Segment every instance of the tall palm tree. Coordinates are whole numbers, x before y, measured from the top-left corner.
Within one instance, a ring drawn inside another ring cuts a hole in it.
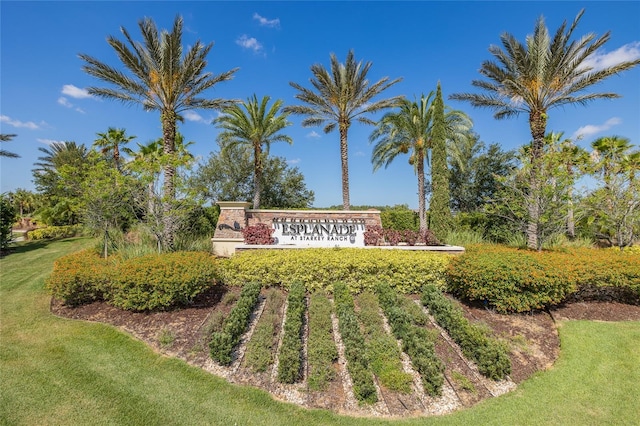
[[[0,157],[14,158],[18,158],[21,157],[17,154],[7,151],[3,149],[0,149]],[[18,136],[15,134],[0,134],[0,142],[8,142],[12,140],[15,136]]]
[[[397,79],[390,81],[388,77],[384,77],[374,84],[370,85],[367,75],[372,63],[356,62],[352,49],[348,53],[344,64],[339,63],[335,54],[331,53],[331,67],[330,71],[320,64],[315,64],[310,68],[313,76],[310,80],[313,89],[305,88],[293,81],[289,84],[300,92],[294,96],[306,105],[287,106],[283,111],[306,116],[302,123],[304,127],[324,125],[323,132],[328,133],[338,127],[340,135],[343,209],[350,210],[348,158],[348,130],[354,120],[366,124],[375,125],[374,121],[366,116],[397,105],[401,98],[400,96],[374,101],[374,97],[402,79]]]
[[[485,107],[495,110],[494,118],[501,119],[516,116],[522,113],[528,114],[531,134],[533,139],[531,153],[533,167],[530,176],[532,195],[527,201],[530,220],[527,227],[528,247],[538,249],[538,204],[535,198],[539,172],[537,164],[542,154],[549,110],[560,106],[576,104],[585,105],[597,99],[618,98],[619,94],[607,92],[588,94],[587,89],[609,77],[638,65],[640,60],[627,61],[594,70],[588,63],[592,55],[610,39],[610,31],[597,38],[595,34],[588,34],[576,41],[571,41],[572,35],[584,12],[582,9],[567,30],[566,20],[551,38],[542,16],[537,20],[533,34],[526,37],[526,43],[522,44],[510,33],[501,34],[502,47],[491,45],[489,51],[497,61],[484,61],[479,72],[489,80],[473,80],[472,85],[487,92],[483,94],[468,93],[454,94],[449,98],[468,101],[475,107]]]
[[[434,91],[426,96],[422,95],[419,100],[412,102],[406,99],[402,100],[397,110],[385,114],[379,122],[369,138],[371,143],[376,143],[373,149],[372,160],[374,172],[383,166],[388,167],[396,157],[402,154],[409,154],[409,164],[414,167],[418,180],[419,218],[421,231],[427,230],[426,211],[425,176],[425,162],[429,165],[429,151],[432,147],[433,115],[433,105]],[[460,111],[447,109],[445,113],[445,125],[449,146],[453,145],[453,141],[462,140],[471,136],[470,132],[472,124],[468,116]]]
[[[594,161],[594,171],[598,174],[602,174],[605,186],[608,190],[609,188],[612,175],[621,171],[626,158],[630,153],[629,151],[633,146],[628,138],[617,136],[606,136],[594,140],[591,145],[593,149],[592,158]]]
[[[120,147],[125,145],[137,137],[135,136],[126,136],[126,129],[118,129],[113,127],[109,127],[106,132],[101,133],[97,133],[98,139],[95,140],[93,145],[100,148],[103,155],[110,155],[114,162],[117,170],[120,170]]]
[[[254,166],[254,187],[253,208],[258,209],[260,205],[260,196],[262,189],[262,176],[265,158],[268,154],[272,142],[284,142],[292,144],[293,140],[287,135],[280,133],[283,129],[292,124],[287,120],[289,113],[285,112],[279,114],[283,101],[278,99],[267,109],[270,97],[266,96],[259,102],[255,94],[244,102],[232,105],[223,110],[224,114],[214,120],[214,124],[223,130],[217,138],[228,147],[242,145],[252,150]]]
[[[206,57],[214,43],[204,45],[198,40],[184,53],[182,43],[183,20],[177,15],[171,33],[165,30],[159,32],[153,20],[146,18],[139,22],[143,42],[138,42],[133,40],[125,28],[121,28],[126,43],[110,35],[106,41],[115,50],[127,73],[104,63],[95,58],[85,54],[78,55],[85,63],[82,70],[114,87],[109,88],[91,87],[87,89],[90,94],[131,104],[139,104],[146,110],[159,111],[162,125],[164,154],[173,155],[175,151],[176,125],[177,121],[182,119],[181,113],[194,109],[221,109],[232,102],[220,99],[207,99],[200,96],[208,89],[221,82],[231,79],[237,68],[217,75],[204,71],[207,64]],[[166,240],[169,250],[173,247],[174,228],[171,215],[172,201],[175,197],[175,167],[170,161],[163,166],[164,175],[163,190],[166,201],[162,206],[166,217]]]

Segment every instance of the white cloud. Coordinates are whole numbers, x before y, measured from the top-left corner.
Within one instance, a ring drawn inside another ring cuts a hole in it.
[[[87,90],[79,88],[73,85],[64,85],[62,89],[62,94],[77,99],[89,98],[93,97],[87,92]]]
[[[198,122],[205,122],[205,119],[197,113],[193,111],[186,111],[184,114],[184,118],[189,121]]]
[[[79,108],[75,108],[75,112],[76,111],[80,113],[85,114],[87,113],[82,109],[78,107]]]
[[[596,134],[602,132],[609,130],[613,126],[623,123],[621,119],[617,117],[613,117],[606,121],[605,123],[598,125],[589,124],[581,127],[572,134],[572,139],[578,139],[588,137]]]
[[[608,53],[598,50],[589,56],[584,63],[584,66],[593,68],[593,71],[597,71],[609,67],[617,65],[623,62],[632,61],[640,58],[640,42],[633,42],[625,45],[612,52]]]
[[[313,131],[309,132],[311,133],[306,134],[306,137],[309,138],[320,138],[321,136],[317,132]]]
[[[264,17],[263,17],[257,13],[254,13],[253,18],[254,19],[258,21],[261,26],[264,26],[274,28],[279,28],[280,26],[280,22],[279,18],[272,19],[268,19]]]
[[[287,164],[292,165],[298,164],[302,161],[301,160],[300,158],[296,158],[294,159],[286,160]]]
[[[73,107],[73,104],[69,102],[67,98],[63,97],[59,97],[61,98],[58,98],[57,103],[66,107],[69,108]]]
[[[28,122],[23,122],[18,120],[14,120],[9,117],[5,115],[0,115],[0,122],[5,123],[11,126],[18,128],[27,128],[33,130],[35,130],[41,128],[41,125],[39,125],[35,123],[30,121]]]
[[[237,44],[246,49],[254,50],[254,53],[260,53],[263,48],[262,43],[258,42],[256,38],[250,37],[244,34],[236,40],[236,44]]]
[[[39,142],[47,145],[51,145],[54,143],[62,143],[62,141],[47,139],[43,139],[37,138],[39,139],[35,139]]]
[[[366,153],[362,151],[356,151],[355,154],[355,156],[360,157],[365,157],[366,155]]]

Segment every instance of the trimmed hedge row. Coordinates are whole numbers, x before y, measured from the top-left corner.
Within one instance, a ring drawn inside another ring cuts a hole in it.
[[[490,245],[468,246],[466,253],[453,259],[449,265],[447,272],[447,287],[449,291],[460,297],[470,300],[486,301],[499,312],[504,313],[529,311],[535,309],[541,309],[564,302],[571,294],[579,297],[582,292],[588,298],[598,298],[598,294],[604,294],[608,298],[615,298],[628,303],[640,303],[640,256],[614,250],[592,249],[586,248],[560,252],[537,252]]]
[[[83,231],[82,225],[68,225],[64,226],[49,226],[28,231],[25,238],[32,240],[55,239],[68,238],[82,235]]]
[[[333,329],[331,315],[333,309],[331,303],[324,292],[317,292],[310,295],[309,308],[309,334],[307,343],[308,359],[308,381],[310,390],[324,390],[329,382],[333,380],[336,376],[336,372],[332,364],[338,360],[338,354],[333,335]]]
[[[476,363],[481,374],[493,380],[499,380],[511,373],[511,366],[508,347],[491,336],[486,329],[472,323],[464,317],[462,309],[455,305],[438,289],[434,286],[428,285],[423,289],[421,301],[434,317],[438,324],[446,330],[451,338],[460,346],[465,356]]]
[[[401,298],[387,283],[380,283],[376,290],[380,304],[396,338],[402,341],[403,351],[410,357],[413,367],[417,370],[421,377],[424,390],[431,396],[440,395],[444,381],[444,365],[436,355],[435,350],[435,335],[414,322],[415,311],[410,313],[402,308]],[[419,323],[426,323],[426,318],[423,318]]]
[[[223,324],[223,330],[220,332],[213,332],[210,344],[210,353],[212,358],[222,365],[230,365],[232,361],[232,353],[233,349],[239,342],[242,335],[247,329],[251,315],[258,301],[261,288],[260,283],[248,283],[243,288],[236,304]]]
[[[264,310],[255,329],[251,339],[248,343],[244,359],[245,364],[255,372],[265,372],[269,366],[273,364],[274,360],[274,354],[278,339],[278,335],[277,331],[282,321],[282,308],[285,300],[282,293],[279,289],[273,288],[268,291]]]
[[[300,378],[302,362],[302,352],[303,344],[302,337],[304,316],[306,308],[306,294],[304,285],[301,283],[294,283],[289,290],[287,311],[284,329],[283,339],[279,354],[278,375],[278,380],[283,383],[296,383]]]
[[[250,250],[239,253],[221,263],[221,272],[224,282],[229,285],[241,285],[246,282],[260,281],[264,286],[279,285],[288,289],[294,281],[303,283],[308,291],[312,292],[321,289],[331,290],[332,284],[337,281],[345,283],[352,292],[357,293],[368,289],[373,291],[378,280],[390,282],[401,293],[417,293],[424,284],[433,283],[445,289],[446,281],[446,268],[452,256],[448,255],[423,251],[415,251],[345,248],[312,248],[303,250]]]
[[[334,286],[334,297],[339,324],[339,328],[345,349],[345,356],[347,360],[347,368],[352,380],[354,393],[357,400],[364,403],[374,403],[378,400],[372,374],[369,368],[369,363],[364,350],[365,346],[364,338],[361,332],[359,323],[355,314],[353,298],[347,286],[343,283],[336,283]]]
[[[211,255],[201,252],[177,252],[160,255],[154,254],[123,260],[113,257],[108,260],[101,259],[94,251],[86,250],[60,258],[55,262],[53,271],[46,281],[46,287],[55,298],[62,300],[65,304],[73,306],[98,300],[103,300],[112,305],[122,309],[137,311],[144,311],[170,308],[176,306],[187,305],[198,295],[215,284],[218,276],[217,262]]]
[[[396,339],[385,331],[382,318],[380,314],[380,308],[376,295],[368,291],[357,296],[356,302],[359,309],[357,316],[362,326],[366,342],[366,351],[371,367],[383,386],[389,389],[406,393],[411,391],[412,376],[402,370],[401,353]]]

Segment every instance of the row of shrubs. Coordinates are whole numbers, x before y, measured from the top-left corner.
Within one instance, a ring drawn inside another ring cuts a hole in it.
[[[255,372],[265,372],[269,366],[273,365],[279,330],[282,320],[284,297],[282,293],[279,289],[273,288],[268,291],[263,312],[251,338],[248,344],[244,359],[247,366]]]
[[[283,383],[296,383],[300,378],[301,374],[303,341],[302,340],[303,324],[306,307],[306,291],[303,283],[297,282],[292,285],[289,291],[286,318],[284,326],[284,333],[282,343],[279,354],[278,375],[278,380]]]
[[[377,282],[382,281],[393,283],[395,289],[402,293],[417,293],[426,283],[433,283],[444,289],[446,285],[446,268],[452,256],[444,254],[422,251],[387,250],[347,248],[311,248],[303,250],[252,250],[238,253],[221,264],[221,277],[227,285],[242,285],[246,282],[260,281],[264,286],[279,285],[287,289],[295,282],[304,283],[309,292],[324,289],[331,290],[333,282],[343,282],[353,293],[359,293],[365,290],[374,290]]]
[[[71,306],[102,300],[118,308],[137,311],[164,309],[191,304],[194,298],[215,284],[218,276],[218,261],[210,255],[202,252],[176,252],[161,255],[157,254],[147,255],[125,260],[114,256],[107,260],[103,259],[93,250],[85,250],[59,258],[54,264],[53,272],[46,281],[46,286],[54,297]]]
[[[387,245],[396,246],[400,243],[405,243],[408,245],[413,246],[419,243],[430,246],[436,246],[441,244],[435,235],[431,230],[419,231],[410,229],[396,230],[398,229],[383,228],[379,226],[367,226],[364,235],[364,241],[366,246],[378,246]]]
[[[28,231],[26,237],[27,239],[34,240],[57,239],[68,238],[82,235],[83,231],[83,226],[79,224],[75,225],[55,226],[49,226]]]
[[[481,374],[493,380],[499,380],[505,378],[511,371],[511,365],[508,346],[492,337],[487,329],[472,323],[465,317],[461,308],[455,305],[435,286],[429,285],[422,290],[421,303],[426,307],[438,323],[460,347],[465,356],[476,363]]]
[[[396,338],[402,341],[402,350],[410,357],[413,367],[420,375],[425,392],[433,396],[440,395],[444,381],[444,366],[435,353],[435,334],[421,326],[426,323],[426,318],[418,318],[425,313],[418,314],[415,310],[403,310],[402,298],[387,283],[380,283],[376,290],[380,304]]]
[[[465,255],[454,258],[448,266],[447,275],[447,290],[464,299],[481,301],[488,304],[501,313],[524,312],[559,304],[569,299],[583,299],[602,298],[613,299],[636,304],[640,303],[640,256],[614,250],[578,248],[567,251],[547,252],[536,252],[492,245],[468,246]]]
[[[228,316],[224,321],[222,331],[213,333],[210,343],[210,353],[212,358],[219,363],[223,365],[230,365],[232,361],[232,352],[239,342],[242,335],[247,329],[251,315],[258,302],[261,289],[261,285],[255,282],[246,284],[243,288],[236,304]]]
[[[311,390],[317,391],[326,389],[328,383],[336,377],[336,372],[332,365],[338,360],[338,354],[333,335],[333,328],[331,315],[333,311],[332,305],[324,291],[314,292],[310,297],[309,306],[309,333],[307,343],[307,353],[309,369],[308,374],[308,383]]]
[[[353,298],[350,291],[344,283],[336,283],[334,286],[334,294],[335,308],[339,323],[339,328],[345,351],[345,357],[347,361],[347,369],[352,380],[354,394],[357,400],[362,403],[374,403],[378,400],[377,393],[372,374],[369,368],[369,364],[365,350],[365,341],[360,329],[359,323],[355,313],[355,308]]]

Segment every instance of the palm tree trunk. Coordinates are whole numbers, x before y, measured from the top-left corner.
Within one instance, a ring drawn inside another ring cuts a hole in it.
[[[344,123],[340,123],[340,145],[341,161],[342,183],[343,210],[350,210],[349,182],[348,159],[348,151],[347,138],[348,126]]]
[[[172,250],[174,245],[175,223],[174,216],[172,211],[173,203],[175,199],[175,166],[171,158],[175,152],[176,114],[172,111],[163,111],[162,116],[163,144],[163,153],[170,158],[164,166],[163,199],[163,210],[164,240],[166,249]]]
[[[531,153],[531,171],[529,179],[529,192],[527,199],[528,222],[526,227],[527,241],[528,248],[535,250],[541,250],[541,245],[538,236],[539,229],[540,207],[540,160],[543,154],[544,138],[546,127],[546,114],[539,112],[531,112],[529,119],[530,128],[533,139]]]
[[[262,154],[260,145],[254,143],[254,161],[255,165],[254,174],[254,190],[253,209],[259,209],[260,203],[260,198],[262,186]]]
[[[426,210],[425,180],[424,163],[424,158],[421,152],[417,154],[416,162],[417,161],[418,188],[419,206],[419,226],[420,234],[422,235],[427,231]]]

